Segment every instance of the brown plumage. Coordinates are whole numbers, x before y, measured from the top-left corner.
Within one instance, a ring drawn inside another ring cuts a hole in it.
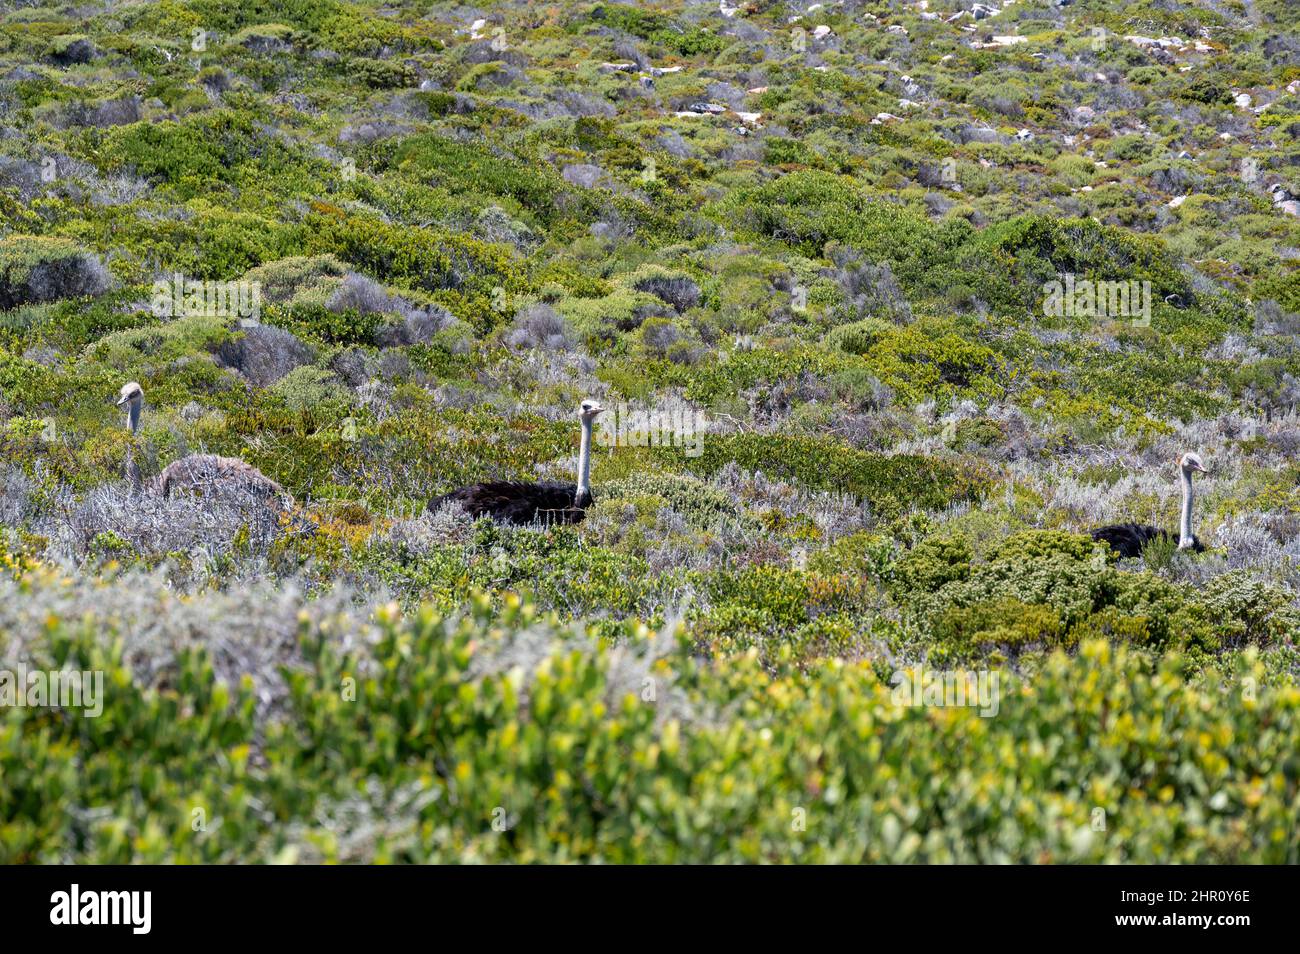
[[[243,493],[270,503],[282,503],[292,499],[283,487],[243,460],[208,454],[192,454],[170,464],[155,478],[154,488],[165,497],[170,497],[173,491],[187,491],[203,496],[230,492]]]
[[[277,483],[243,460],[209,454],[192,454],[170,464],[146,485],[147,490],[169,498],[173,491],[190,492],[202,497],[222,494],[241,494],[272,506],[286,508],[292,505],[292,497]],[[116,404],[127,408],[127,427],[133,437],[138,431],[143,399],[143,388],[134,380],[122,386]],[[127,447],[126,475],[136,488],[142,485],[132,446]]]

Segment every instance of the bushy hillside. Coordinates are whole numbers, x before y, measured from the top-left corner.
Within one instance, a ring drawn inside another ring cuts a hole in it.
[[[102,670],[108,687],[102,716],[10,704],[0,709],[0,860],[1295,861],[1300,837],[1300,538],[1300,31],[1284,0],[737,2],[455,4],[326,0],[11,1],[0,13],[0,669]],[[596,502],[577,526],[507,527],[425,502],[479,480],[574,480],[581,399],[604,402],[591,469]],[[211,486],[163,495],[165,467],[196,452],[242,459],[283,488],[291,503]],[[997,677],[997,712],[897,699],[897,679],[918,669]],[[1180,455],[1191,450],[1209,467],[1195,479],[1197,552],[1177,549]],[[1174,533],[1125,560],[1086,531],[1125,520]],[[115,401],[129,380],[145,394],[136,433]]]

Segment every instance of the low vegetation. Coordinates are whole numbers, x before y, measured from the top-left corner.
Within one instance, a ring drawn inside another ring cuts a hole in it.
[[[0,672],[82,670],[104,674],[104,711],[0,705],[0,861],[865,861],[1294,863],[1300,840],[1300,418],[1300,33],[1281,0],[1099,3],[849,0],[828,4],[524,3],[184,0],[132,5],[25,0],[0,12],[0,623]],[[574,480],[582,399],[604,403],[591,467],[595,502],[576,526],[503,526],[425,504],[476,480]],[[273,504],[237,492],[157,492],[166,465],[200,452],[245,460],[293,497]],[[1196,553],[1161,540],[1124,560],[1086,531],[1120,521],[1178,527],[1180,454],[1198,452]],[[909,704],[898,683],[917,671],[985,679],[988,705]],[[146,395],[135,433],[114,401],[129,380]]]

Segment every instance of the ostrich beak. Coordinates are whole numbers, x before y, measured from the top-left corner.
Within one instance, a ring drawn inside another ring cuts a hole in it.
[[[1202,465],[1198,464],[1194,464],[1193,469],[1198,472],[1205,474],[1209,473],[1208,469]]]
[[[602,413],[606,410],[602,405],[596,404],[592,407],[592,414],[598,414]]]

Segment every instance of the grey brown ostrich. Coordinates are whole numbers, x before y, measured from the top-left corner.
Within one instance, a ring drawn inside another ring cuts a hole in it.
[[[166,466],[159,475],[143,486],[148,490],[169,498],[174,491],[185,491],[202,495],[236,494],[263,501],[272,506],[289,506],[293,499],[283,487],[243,460],[210,454],[190,454]],[[143,389],[139,383],[132,381],[122,387],[117,404],[127,408],[126,426],[133,436],[138,432],[143,400]],[[134,460],[133,448],[128,447],[127,476],[136,487],[142,486],[137,465]]]
[[[1172,536],[1168,531],[1153,526],[1127,523],[1106,526],[1091,530],[1090,535],[1094,541],[1105,542],[1124,557],[1132,558],[1140,556],[1144,548],[1152,541],[1168,539]],[[1194,536],[1192,528],[1192,517],[1194,498],[1192,473],[1208,473],[1199,456],[1189,452],[1181,456],[1178,460],[1182,490],[1182,502],[1178,535],[1178,549],[1202,552],[1206,547]]]
[[[577,483],[557,482],[525,482],[491,481],[466,486],[431,500],[427,507],[431,513],[447,503],[458,503],[473,517],[488,516],[497,521],[517,525],[560,523],[569,524],[580,522],[593,499],[590,488],[590,459],[593,421],[605,409],[594,400],[584,400],[580,406],[579,415],[582,429],[579,455]]]

